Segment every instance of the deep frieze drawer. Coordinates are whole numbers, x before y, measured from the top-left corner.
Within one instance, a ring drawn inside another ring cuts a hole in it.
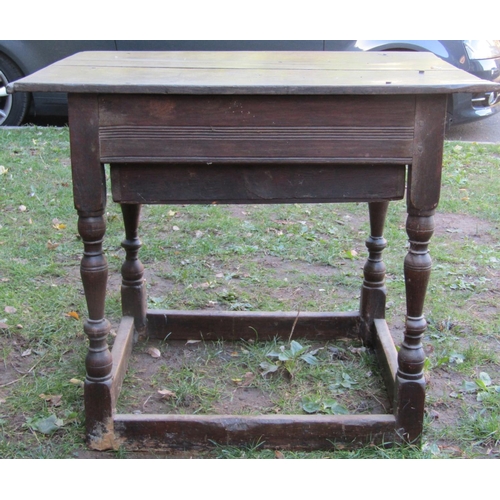
[[[223,164],[199,165],[182,165],[160,164],[151,165],[135,164],[111,164],[111,182],[114,201],[122,203],[166,203],[170,204],[199,203],[303,203],[395,200],[403,198],[405,187],[405,167],[398,165],[283,165],[279,167],[259,164],[255,165],[227,165]]]

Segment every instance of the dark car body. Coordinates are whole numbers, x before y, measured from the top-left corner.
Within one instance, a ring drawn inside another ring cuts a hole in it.
[[[429,51],[455,66],[484,79],[500,82],[500,41],[424,40],[355,40],[279,41],[251,40],[240,41],[218,40],[200,41],[173,40],[129,41],[125,40],[113,41],[106,40],[78,41],[47,41],[0,41],[0,87],[23,76],[30,74],[56,61],[81,51],[93,50],[158,51],[207,50],[266,50],[283,51],[287,50],[316,51]],[[0,97],[0,125],[18,125],[31,116],[65,116],[67,112],[67,96],[60,93],[34,93],[33,95],[17,94]],[[448,110],[448,125],[464,123],[487,117],[500,111],[500,96],[496,93],[478,94],[454,94],[450,99]]]

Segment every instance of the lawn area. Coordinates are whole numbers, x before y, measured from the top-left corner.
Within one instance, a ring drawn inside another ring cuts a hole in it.
[[[68,129],[27,127],[22,129],[0,129],[0,355],[0,458],[94,458],[98,452],[88,452],[83,441],[83,385],[87,342],[83,329],[86,307],[79,275],[79,264],[83,247],[77,233],[77,215],[73,208]],[[215,444],[209,451],[173,454],[177,457],[212,458],[500,458],[500,145],[446,142],[442,194],[430,250],[434,265],[424,310],[429,326],[425,336],[427,393],[425,426],[421,448],[368,446],[362,449],[310,453],[262,449],[261,442],[242,449]],[[369,227],[366,204],[339,205],[151,206],[143,207],[140,235],[143,245],[139,256],[146,268],[149,307],[183,309],[339,311],[357,309]],[[389,403],[370,352],[360,344],[341,342],[317,344],[296,338],[266,342],[141,342],[136,345],[119,403],[119,411],[194,413],[367,413],[388,410]],[[388,299],[387,320],[397,346],[402,340],[405,305],[402,262],[407,251],[405,202],[391,203],[385,230]],[[119,299],[123,231],[120,209],[109,198],[105,246],[110,274],[106,315],[116,330],[121,314]],[[109,458],[134,458],[134,453],[123,450],[100,453]],[[278,361],[286,351],[290,362]]]

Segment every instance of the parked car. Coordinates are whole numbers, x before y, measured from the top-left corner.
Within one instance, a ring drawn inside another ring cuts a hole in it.
[[[18,93],[8,96],[3,88],[10,82],[32,73],[56,61],[81,51],[90,50],[125,50],[129,51],[154,50],[170,51],[175,50],[290,50],[315,51],[429,51],[455,66],[481,78],[493,81],[500,82],[500,41],[464,40],[374,40],[302,41],[143,41],[0,41],[0,125],[16,126],[33,116],[67,116],[67,96],[61,93]],[[500,97],[498,92],[489,92],[481,94],[454,94],[450,99],[448,110],[448,125],[454,125],[488,117],[500,110]]]

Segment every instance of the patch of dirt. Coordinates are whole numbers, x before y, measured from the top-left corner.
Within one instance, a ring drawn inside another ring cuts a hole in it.
[[[20,379],[28,375],[32,366],[36,364],[41,357],[29,349],[27,341],[20,335],[16,331],[16,326],[11,331],[7,329],[0,329],[0,348],[3,354],[3,358],[0,363],[0,399],[10,391],[9,387],[13,385],[15,381]]]
[[[432,371],[431,375],[427,377],[427,412],[431,417],[432,422],[431,425],[437,429],[442,428],[447,425],[451,425],[457,422],[462,412],[456,402],[449,396],[462,384],[463,376],[459,374],[442,369],[437,369]]]
[[[222,347],[219,343],[209,354],[203,343],[196,342],[172,341],[163,342],[155,339],[139,341],[132,354],[129,366],[132,373],[128,383],[133,393],[121,411],[131,413],[195,413],[200,411],[200,404],[206,412],[217,414],[216,408],[211,404],[207,407],[203,405],[203,398],[199,395],[205,391],[209,394],[215,390],[221,393],[216,404],[228,406],[228,401],[235,401],[234,411],[238,413],[236,406],[243,410],[245,405],[239,397],[234,397],[239,388],[228,379],[227,384],[216,386],[217,378],[215,373],[222,364],[231,361],[233,348],[230,343]],[[187,386],[184,392],[162,394],[157,391],[163,390],[170,391],[174,386],[178,387]],[[156,349],[161,353],[161,357],[151,356],[151,349]],[[177,400],[176,405],[172,404],[173,399]]]
[[[124,384],[124,397],[119,400],[119,413],[163,414],[167,413],[232,415],[249,414],[301,413],[300,401],[306,392],[297,392],[293,377],[283,370],[263,376],[258,362],[249,362],[242,353],[247,352],[245,344],[239,342],[209,343],[187,341],[160,341],[152,339],[137,343],[130,360],[128,376]],[[350,390],[342,390],[330,397],[336,399],[353,413],[387,413],[391,406],[377,368],[373,373],[363,357],[369,354],[364,348],[352,348],[352,342],[339,341],[340,348],[319,344],[311,349],[323,349],[330,354],[331,374],[326,370],[327,385],[339,382],[333,372],[342,373],[346,366],[356,373],[355,377],[361,383]],[[309,390],[315,391],[316,382],[312,377],[308,383]],[[153,358],[150,348],[158,349]],[[293,407],[297,408],[291,412],[282,409]],[[301,386],[300,391],[307,390],[307,385]],[[308,366],[303,363],[303,370]]]
[[[226,205],[225,208],[232,216],[238,219],[243,220],[247,220],[249,211],[249,208],[245,205]]]
[[[488,244],[496,241],[489,232],[496,227],[488,221],[467,215],[463,214],[454,214],[437,212],[435,216],[435,235],[440,236],[444,236],[449,240],[461,241],[467,239],[471,239],[475,241],[479,244]]]
[[[232,388],[226,387],[222,398],[213,407],[215,414],[251,414],[256,412],[264,414],[270,412],[275,406],[270,396],[260,389],[255,387],[234,387]]]
[[[0,329],[0,351],[2,354],[0,361],[0,416],[5,417],[2,406],[7,401],[9,396],[16,388],[17,384],[27,377],[31,377],[35,369],[43,360],[43,353],[35,353],[30,349],[27,341],[14,329]],[[26,422],[23,414],[13,414],[9,416],[9,425],[13,428],[19,428]]]
[[[133,392],[121,406],[120,411],[130,413],[162,414],[167,413],[194,413],[198,412],[216,414],[221,413],[232,414],[258,412],[261,404],[272,406],[267,396],[251,387],[240,387],[227,378],[223,385],[216,375],[224,363],[231,362],[231,354],[234,348],[230,342],[221,347],[219,343],[208,355],[207,350],[203,343],[196,342],[172,341],[162,342],[155,339],[139,341],[132,354],[129,364],[129,370],[133,375],[126,380],[124,385],[126,392],[129,386]],[[200,393],[208,395],[216,391],[218,395],[216,402],[210,401],[206,407]],[[160,357],[152,357],[150,349],[157,349],[161,353]],[[162,389],[167,393],[161,394]]]
[[[148,460],[161,459],[159,460],[168,459],[178,460],[183,459],[199,459],[204,458],[204,455],[208,455],[208,452],[194,451],[168,450],[168,453],[160,451],[156,452],[152,451],[137,451],[120,454],[118,457],[116,452],[112,451],[95,451],[87,449],[83,449],[73,454],[74,458],[79,459],[114,459],[118,458],[122,459],[143,459]],[[208,459],[213,457],[207,456]]]

